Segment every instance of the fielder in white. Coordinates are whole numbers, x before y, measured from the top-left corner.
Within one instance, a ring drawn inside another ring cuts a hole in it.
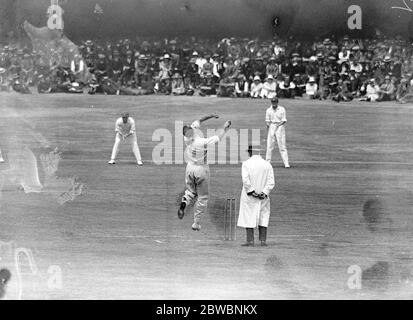
[[[290,167],[286,145],[285,124],[287,123],[286,114],[285,108],[278,105],[278,99],[279,98],[275,97],[271,99],[272,106],[266,110],[266,123],[268,131],[267,144],[266,160],[271,163],[272,153],[275,147],[275,143],[277,143],[281,157],[284,163],[285,168],[290,168]]]
[[[115,127],[116,136],[111,157],[111,160],[107,163],[112,164],[116,164],[116,158],[118,154],[119,150],[119,146],[121,142],[126,140],[131,143],[133,152],[137,162],[138,166],[142,166],[143,165],[139,148],[137,141],[135,122],[133,118],[129,117],[129,113],[123,113],[121,118],[117,119]]]
[[[3,158],[1,148],[0,150],[0,163],[4,163],[4,159]]]
[[[207,209],[209,194],[210,171],[207,159],[207,154],[208,146],[217,143],[225,136],[231,125],[231,121],[226,121],[223,128],[215,135],[209,138],[204,138],[200,128],[201,123],[212,118],[218,118],[218,115],[213,114],[196,121],[190,126],[184,126],[183,131],[184,139],[187,146],[185,153],[185,158],[187,162],[185,177],[186,188],[184,196],[183,195],[178,213],[179,219],[183,219],[185,212],[185,208],[196,200],[194,207],[194,222],[191,227],[195,231],[199,231],[201,227],[200,223],[202,214],[206,213]]]
[[[262,246],[266,246],[267,234],[267,230],[269,222],[270,212],[270,200],[269,196],[275,185],[274,174],[271,164],[260,156],[260,148],[253,148],[253,146],[249,146],[248,152],[251,157],[242,164],[242,176],[243,186],[240,201],[239,217],[237,222],[238,227],[246,228],[247,238],[247,242],[241,246],[254,246],[254,229],[258,227],[259,231],[259,239]]]

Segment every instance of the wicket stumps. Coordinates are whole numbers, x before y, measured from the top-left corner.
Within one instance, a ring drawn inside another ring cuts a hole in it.
[[[236,217],[236,199],[234,198],[226,198],[225,202],[224,217],[224,240],[227,241],[235,241],[236,239],[236,226],[237,222]]]

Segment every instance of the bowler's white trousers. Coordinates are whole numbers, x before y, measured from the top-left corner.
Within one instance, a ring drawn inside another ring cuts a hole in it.
[[[194,202],[197,197],[196,202],[194,206],[194,222],[199,224],[201,219],[201,215],[207,212],[207,208],[209,195],[210,170],[207,164],[203,165],[199,165],[188,163],[186,169],[185,177],[186,189],[185,194],[182,200],[184,202],[188,205]]]
[[[272,153],[275,147],[276,142],[277,143],[280,154],[285,166],[289,168],[288,152],[286,146],[286,142],[285,125],[279,126],[278,129],[275,123],[271,123],[268,131],[267,144],[266,160],[271,162],[272,157]]]

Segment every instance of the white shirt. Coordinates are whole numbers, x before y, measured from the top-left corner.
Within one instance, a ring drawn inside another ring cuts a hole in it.
[[[267,124],[277,124],[288,121],[287,120],[286,117],[286,112],[284,107],[280,106],[279,106],[274,110],[272,106],[266,110],[266,120]]]
[[[238,93],[244,92],[247,93],[249,92],[249,86],[247,81],[245,81],[244,84],[243,89],[237,81],[235,84],[235,91]]]
[[[354,70],[357,73],[361,73],[363,69],[362,65],[358,63],[351,63],[350,70]]]
[[[344,52],[345,51],[340,51],[338,55],[340,61],[347,61],[349,60],[350,52],[351,51],[347,50]]]
[[[274,81],[270,83],[271,82],[268,82],[268,81],[263,84],[263,89],[268,91],[270,92],[274,92],[276,91],[277,83]]]
[[[116,120],[115,132],[117,132],[121,134],[122,135],[126,135],[130,133],[132,133],[132,134],[136,132],[135,123],[134,119],[130,117],[128,118],[127,123],[123,123],[123,121],[122,117]]]
[[[220,78],[220,76],[218,72],[218,62],[214,61],[212,62],[213,66],[213,75],[217,77],[218,78]]]
[[[377,95],[380,90],[380,89],[378,85],[374,85],[368,84],[366,88],[366,95],[369,96],[373,95]]]
[[[262,88],[263,88],[263,84],[261,82],[257,84],[254,81],[251,86],[251,92],[261,92]]]
[[[198,165],[207,165],[207,156],[208,146],[219,142],[219,137],[215,135],[209,138],[205,138],[202,136],[202,132],[200,132],[200,121],[195,121],[191,126],[194,130],[194,134],[192,138],[183,137],[186,145],[187,145],[185,152],[185,158],[188,163]]]
[[[199,65],[198,66],[198,73],[201,74],[202,70],[202,69],[204,65],[207,61],[206,59],[202,58],[197,58],[195,64]]]
[[[283,49],[285,48],[283,48],[279,46],[275,46],[274,49],[274,54],[277,56],[286,50]]]
[[[317,83],[307,83],[306,86],[306,94],[309,95],[315,95],[318,89],[318,87]]]
[[[74,72],[82,72],[84,69],[84,64],[83,60],[80,60],[77,66],[74,60],[72,60],[71,65],[71,71]]]

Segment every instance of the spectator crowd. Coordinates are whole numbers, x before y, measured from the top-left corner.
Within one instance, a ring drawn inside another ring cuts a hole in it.
[[[145,95],[150,94],[211,96],[262,99],[270,99],[275,96],[292,99],[296,97],[324,100],[330,99],[338,102],[356,99],[362,101],[397,101],[401,103],[413,102],[413,44],[400,38],[390,39],[352,39],[345,36],[337,40],[329,39],[313,42],[304,42],[280,40],[265,41],[235,38],[229,38],[215,41],[192,38],[119,40],[113,41],[84,41],[78,45],[78,52],[67,53],[57,50],[52,55],[51,59],[46,59],[41,52],[35,52],[26,47],[12,46],[0,46],[0,91],[51,93],[61,92],[117,95]]]

